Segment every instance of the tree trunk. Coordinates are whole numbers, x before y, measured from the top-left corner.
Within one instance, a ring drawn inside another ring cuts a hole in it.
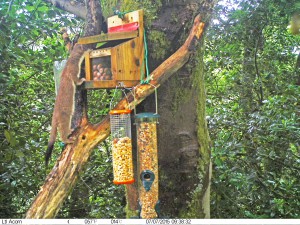
[[[210,140],[207,127],[205,113],[205,105],[206,97],[204,81],[203,51],[204,41],[197,46],[197,53],[190,56],[188,63],[166,82],[161,87],[158,91],[158,103],[160,116],[158,130],[159,172],[160,179],[159,184],[160,187],[159,196],[161,203],[162,216],[175,217],[204,218],[210,218],[210,203],[209,199],[210,193],[211,164],[210,159]],[[185,34],[186,27],[189,22],[195,13],[200,13],[203,21],[209,21],[215,1],[189,1],[185,2],[179,1],[173,1],[168,5],[164,6],[158,20],[154,22],[153,28],[158,32],[163,33],[161,36],[165,36],[167,40],[171,40],[168,46],[177,46],[180,41]],[[142,110],[147,111],[154,112],[154,98],[151,98],[143,104]],[[177,23],[174,24],[174,19],[171,15],[176,15]],[[160,49],[155,49],[155,51],[160,51]]]
[[[106,116],[101,123],[95,125],[89,124],[85,118],[83,119],[80,128],[71,136],[74,136],[76,140],[72,145],[67,145],[45,182],[33,203],[27,213],[26,218],[53,218],[57,213],[64,200],[72,190],[77,180],[79,175],[83,170],[95,146],[107,138],[110,132],[110,125],[109,116]],[[150,81],[151,85],[144,85],[138,86],[135,90],[135,98],[130,93],[125,99],[124,97],[114,109],[122,109],[129,108],[131,109],[145,99],[149,95],[154,92],[153,86],[158,87],[175,72],[183,66],[188,60],[204,30],[204,23],[200,21],[200,16],[196,16],[191,32],[183,46],[151,73],[153,80]]]

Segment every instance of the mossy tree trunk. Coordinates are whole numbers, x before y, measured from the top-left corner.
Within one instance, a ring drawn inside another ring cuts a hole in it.
[[[205,107],[206,97],[204,79],[204,69],[203,56],[204,43],[203,41],[197,45],[196,54],[191,55],[186,65],[177,72],[158,89],[158,102],[160,118],[158,128],[158,140],[160,184],[159,196],[160,196],[162,216],[175,217],[210,218],[210,184],[211,172],[210,149],[210,140],[207,127],[205,115]],[[165,57],[177,48],[182,42],[193,18],[196,14],[200,14],[203,21],[208,24],[214,5],[217,1],[170,1],[169,4],[164,5],[158,18],[153,24],[151,31],[149,32],[150,46],[151,66],[155,67],[156,61],[160,61],[159,56]],[[146,111],[155,112],[155,107],[154,96],[148,98],[143,105],[138,108],[142,111]],[[151,38],[151,33],[155,33],[154,43]]]

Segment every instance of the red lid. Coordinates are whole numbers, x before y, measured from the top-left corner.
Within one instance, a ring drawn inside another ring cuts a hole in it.
[[[125,32],[138,30],[139,26],[138,22],[133,22],[131,23],[123,24],[118,26],[110,27],[108,29],[108,33],[121,32]]]
[[[135,181],[133,178],[132,180],[122,181],[115,181],[114,179],[113,183],[117,185],[122,184],[131,184],[135,182]]]
[[[122,110],[112,110],[108,113],[112,115],[123,114],[130,114],[132,110],[128,109],[124,109]]]

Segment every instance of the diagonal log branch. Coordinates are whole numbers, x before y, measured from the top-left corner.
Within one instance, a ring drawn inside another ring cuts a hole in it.
[[[33,203],[27,213],[26,218],[54,218],[60,207],[65,199],[71,191],[75,184],[80,174],[83,170],[94,148],[108,137],[110,133],[110,123],[109,116],[107,116],[98,124],[92,125],[85,119],[82,121],[81,126],[73,135],[77,140],[71,145],[67,145],[45,182]],[[151,80],[150,84],[140,85],[135,88],[135,97],[131,94],[129,94],[120,101],[114,109],[132,109],[141,102],[155,90],[154,86],[158,87],[187,62],[194,49],[197,42],[201,37],[204,31],[205,24],[201,20],[199,15],[195,18],[193,26],[187,39],[183,45],[172,55],[151,73],[152,80]]]

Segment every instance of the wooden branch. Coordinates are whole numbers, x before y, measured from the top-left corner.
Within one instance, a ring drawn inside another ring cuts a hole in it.
[[[75,15],[83,19],[87,18],[86,17],[86,8],[84,5],[77,3],[73,2],[75,1],[65,0],[43,0],[46,2],[50,3],[54,6],[64,11],[66,11]]]
[[[85,119],[82,123],[81,126],[72,136],[76,137],[76,141],[71,145],[67,145],[45,182],[32,205],[27,213],[26,218],[53,218],[58,213],[59,208],[74,186],[79,175],[83,170],[94,148],[108,137],[110,133],[110,123],[109,116],[107,116],[98,124],[94,125],[89,123]],[[135,88],[135,97],[131,94],[129,94],[118,103],[115,109],[132,109],[155,90],[154,86],[158,87],[174,73],[184,65],[188,61],[189,57],[195,49],[195,45],[202,35],[204,31],[205,24],[201,21],[200,16],[196,16],[194,23],[189,35],[183,46],[180,48],[157,68],[151,73],[152,80],[151,80],[150,84],[140,85]]]

